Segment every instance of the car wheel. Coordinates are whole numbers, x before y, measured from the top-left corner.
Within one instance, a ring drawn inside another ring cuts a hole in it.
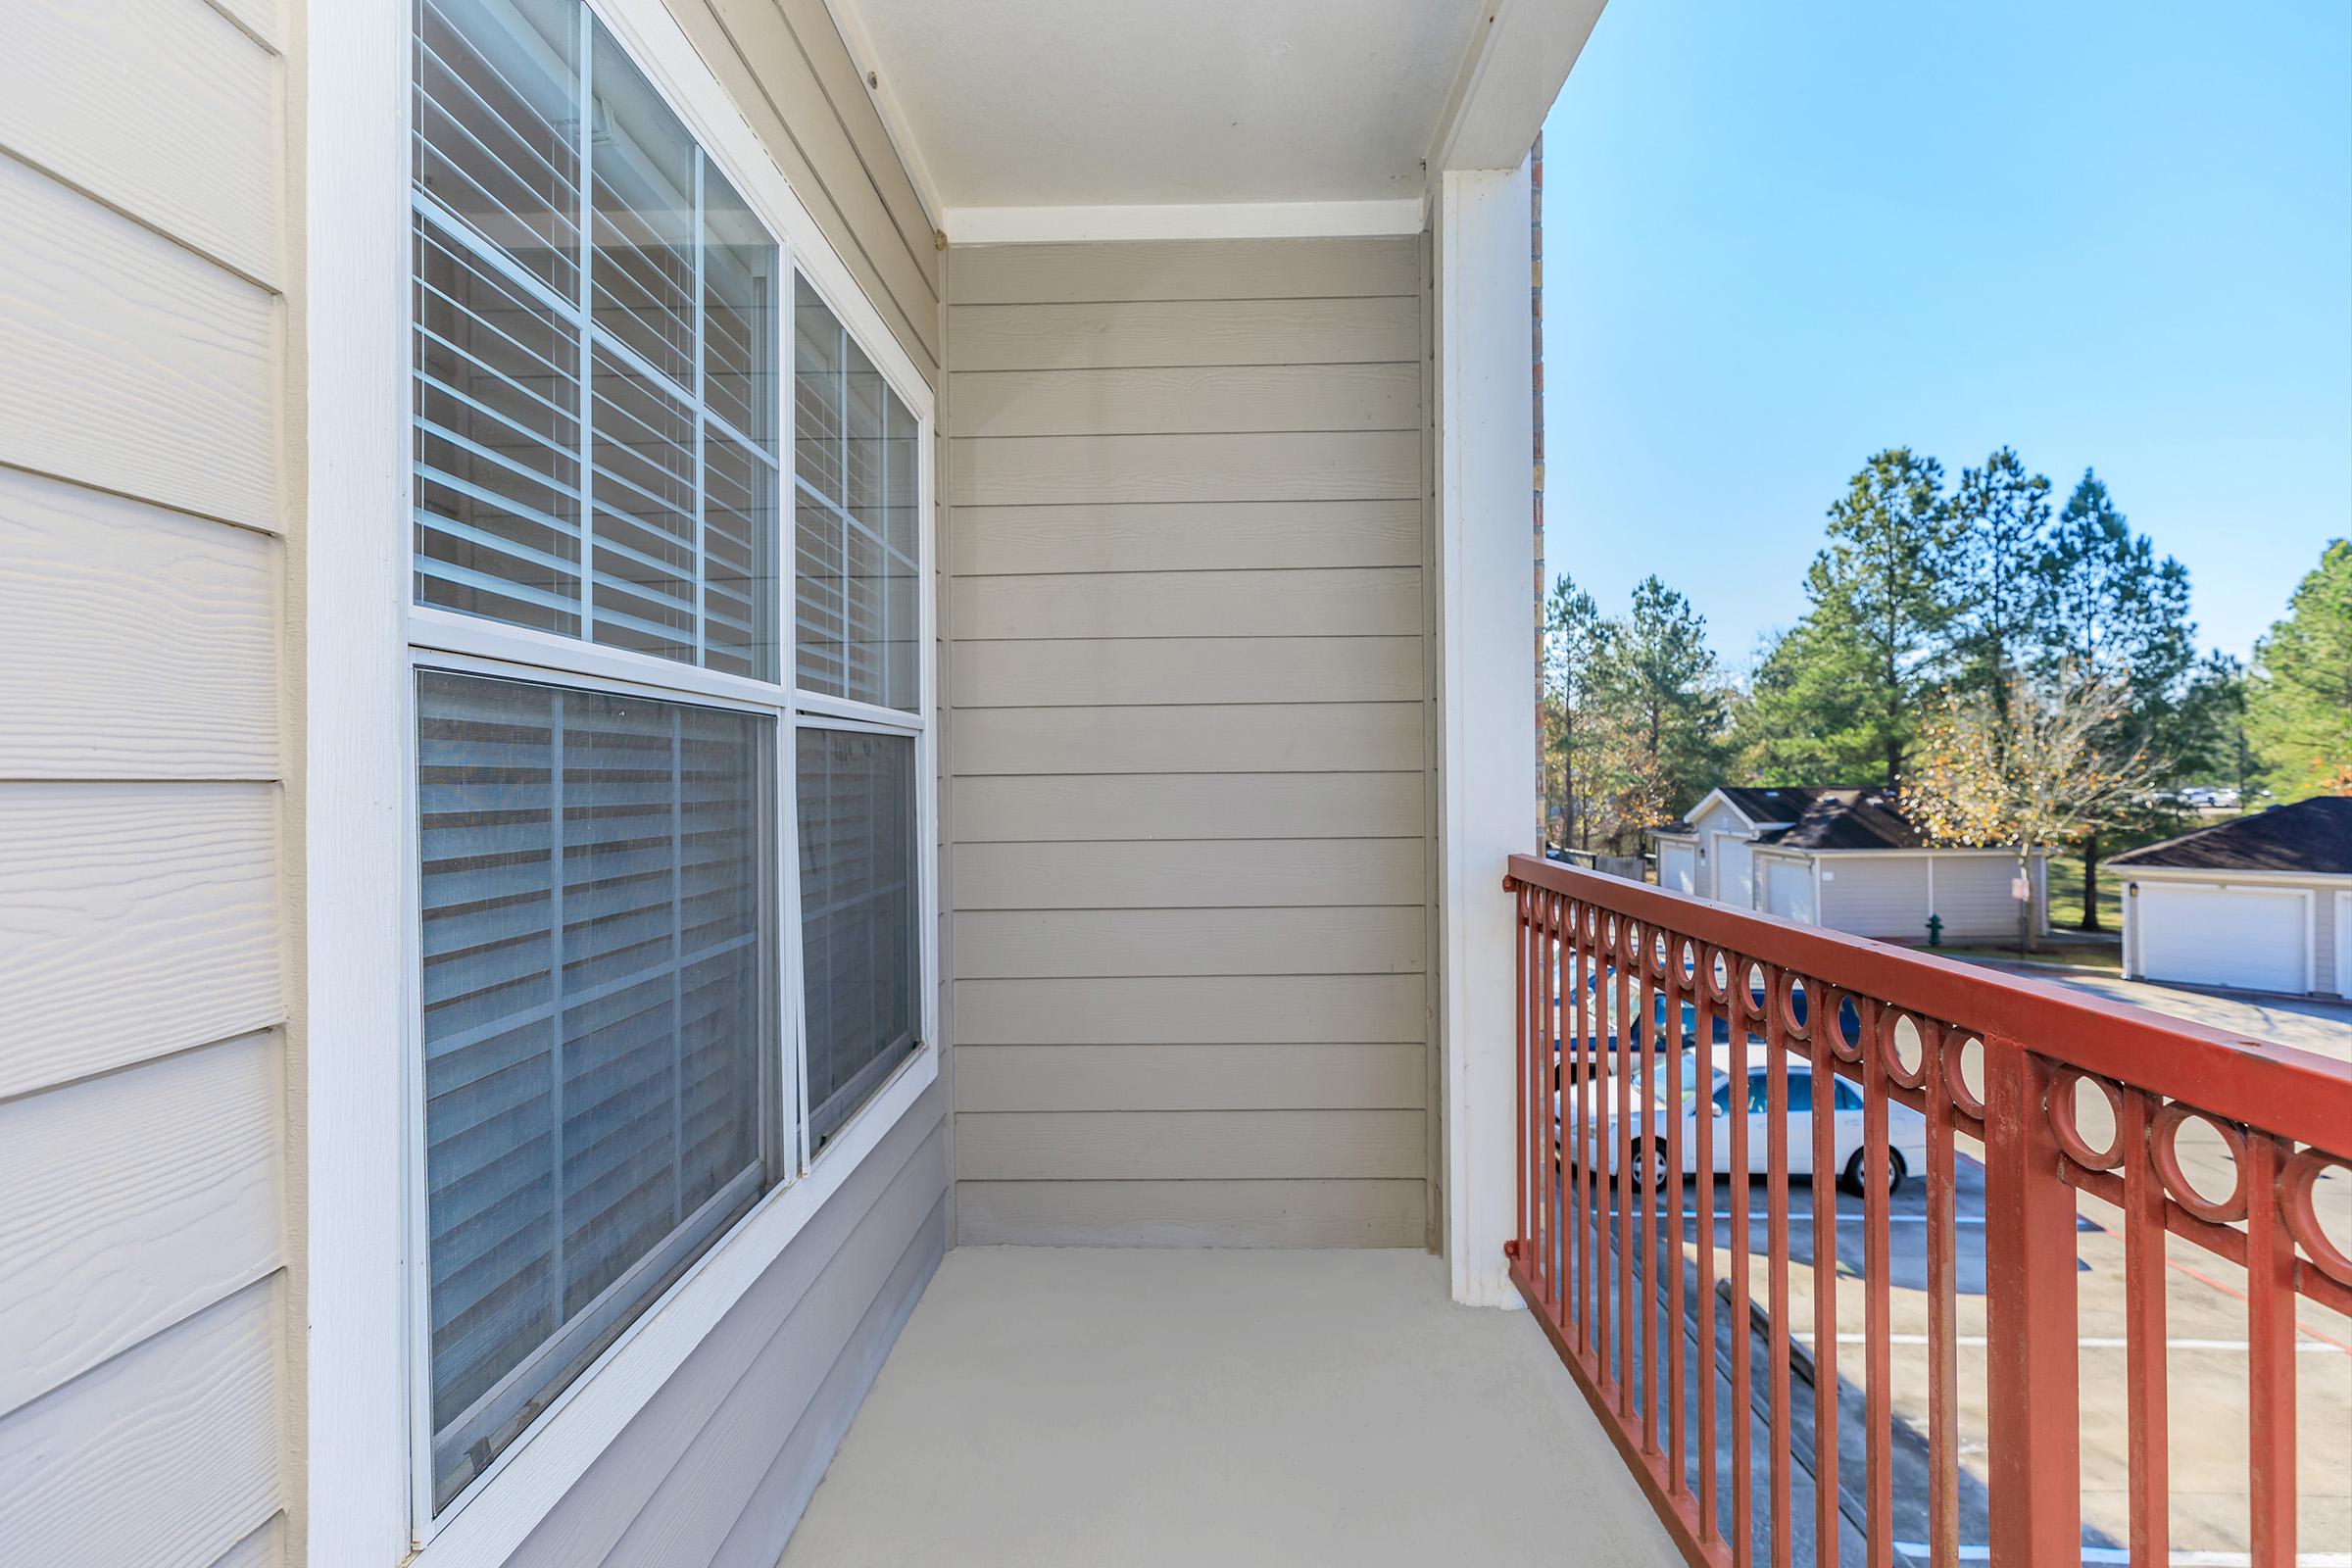
[[[1635,1182],[1647,1185],[1652,1191],[1664,1190],[1669,1178],[1665,1147],[1662,1141],[1653,1138],[1637,1144],[1633,1164],[1633,1173]]]
[[[1838,1185],[1842,1191],[1858,1196],[1865,1195],[1867,1162],[1865,1150],[1858,1148],[1848,1159]],[[1887,1193],[1889,1198],[1900,1192],[1908,1176],[1907,1164],[1899,1151],[1890,1148],[1887,1152]]]

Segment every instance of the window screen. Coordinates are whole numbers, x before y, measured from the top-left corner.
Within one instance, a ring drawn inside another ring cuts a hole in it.
[[[416,599],[425,604],[761,679],[776,679],[775,302],[779,248],[617,43],[575,0],[418,0],[416,152]]]
[[[426,1164],[436,1498],[451,1497],[764,1186],[761,1065],[770,1055],[761,933],[768,902],[768,723],[754,716],[635,698],[428,670],[418,676],[419,831]]]
[[[915,836],[914,742],[911,737],[804,726],[798,736],[798,803],[808,1085],[811,1146],[836,1133],[918,1042]]]
[[[807,280],[797,279],[795,318],[797,609],[797,681],[804,690],[911,711],[917,707],[918,446],[916,421]]]

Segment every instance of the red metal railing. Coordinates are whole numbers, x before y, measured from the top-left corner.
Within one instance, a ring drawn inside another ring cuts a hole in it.
[[[2352,1065],[2284,1047],[2260,1045],[2058,987],[1744,911],[1529,857],[1513,857],[1505,883],[1518,911],[1518,1223],[1507,1250],[1514,1279],[1690,1562],[1742,1568],[1759,1554],[1785,1568],[1808,1534],[1818,1563],[1916,1561],[2043,1565],[2084,1560],[2082,1410],[2125,1433],[2126,1498],[2105,1560],[2165,1564],[2171,1556],[2167,1310],[2187,1275],[2244,1322],[2245,1402],[2194,1413],[2195,1424],[2243,1423],[2246,1551],[2263,1568],[2296,1562],[2297,1348],[2352,1351],[2352,1332],[2297,1322],[2304,1305],[2352,1316],[2352,1269],[2339,1211],[2352,1206]],[[2078,1211],[2122,1237],[2120,1337],[2085,1340],[2078,1293]],[[1896,1259],[1890,1231],[1898,1106],[1924,1120],[1924,1256]],[[1838,1125],[1834,1078],[1859,1091],[1860,1257],[1838,1251]],[[1751,1168],[1749,1118],[1739,1102],[1751,1070],[1764,1076],[1762,1280],[1756,1280],[1750,1179],[1728,1179],[1728,1237],[1717,1243],[1718,1137],[1732,1173]],[[1801,1072],[1811,1102],[1809,1257],[1791,1252],[1789,1085]],[[1967,1294],[1984,1333],[1966,1337],[1983,1395],[1963,1409],[1959,1234],[1982,1231]],[[1688,1113],[1678,1091],[1687,1052],[1697,1086],[1729,1072],[1731,1114]],[[2243,1269],[2243,1291],[2166,1255],[2170,1237]],[[1927,1332],[1905,1336],[1900,1421],[1892,1319],[1896,1260],[1908,1269],[1900,1299]],[[2079,1343],[2110,1355],[2122,1341],[2123,1377],[2080,1382]],[[1840,1334],[1840,1299],[1859,1291],[1861,1332]],[[1853,1429],[1843,1377],[1859,1382],[1862,1423]],[[1840,1371],[1840,1341],[1860,1348],[1860,1371]],[[1963,1413],[1983,1455],[1963,1466]],[[2332,1240],[2314,1202],[2326,1183]],[[1897,1505],[1919,1535],[1898,1542]],[[1798,1469],[1812,1505],[1795,1512]],[[1800,1410],[1791,1368],[1812,1391]]]

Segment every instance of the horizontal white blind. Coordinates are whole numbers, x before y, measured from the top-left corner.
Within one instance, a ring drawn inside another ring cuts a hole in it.
[[[756,678],[777,679],[776,293],[779,248],[611,34],[573,0],[419,0],[416,149],[417,483],[415,592],[419,602]]]
[[[918,444],[915,418],[806,279],[795,279],[797,685],[806,690],[911,711],[918,706]]]
[[[436,1494],[451,1496],[762,1186],[762,1063],[771,1057],[761,935],[771,852],[771,720],[646,699],[427,670],[418,677],[420,899]]]
[[[807,1060],[811,1147],[833,1136],[919,1042],[917,893],[914,853],[916,745],[911,737],[803,725],[798,735],[797,761]]]

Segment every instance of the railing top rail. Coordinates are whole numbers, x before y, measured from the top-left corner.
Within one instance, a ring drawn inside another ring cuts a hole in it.
[[[2352,1064],[2278,1043],[2253,1040],[2034,979],[1822,928],[1798,925],[1699,898],[1522,855],[1511,856],[1505,888],[1525,885],[1571,897],[1755,961],[1772,964],[1826,985],[1984,1035],[2013,1040],[2051,1061],[2145,1089],[2220,1116],[2341,1154],[2352,1153]]]

